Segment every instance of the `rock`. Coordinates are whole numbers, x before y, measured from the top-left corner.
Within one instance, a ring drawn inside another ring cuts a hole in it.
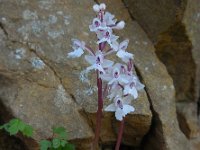
[[[200,137],[200,129],[199,125],[200,125],[197,118],[198,118],[197,113],[197,105],[196,103],[192,103],[184,102],[186,103],[181,102],[179,103],[177,103],[177,113],[179,121],[179,124],[181,129],[186,136],[190,139]]]
[[[178,123],[176,116],[175,93],[173,82],[166,69],[164,65],[160,62],[155,53],[155,49],[154,49],[153,45],[139,25],[128,16],[128,11],[120,0],[116,1],[117,0],[110,0],[109,2],[105,1],[104,2],[108,3],[108,8],[112,13],[116,14],[117,18],[121,18],[121,19],[125,20],[126,24],[125,32],[121,33],[122,37],[126,37],[130,39],[130,44],[128,48],[131,51],[135,54],[135,64],[138,71],[145,84],[149,99],[151,103],[151,107],[153,112],[152,128],[143,144],[145,147],[145,149],[162,150],[160,149],[166,150],[164,149],[175,150],[189,150],[189,143],[186,138],[184,134],[180,131]],[[120,12],[118,9],[115,8],[120,8]]]
[[[147,0],[149,1],[143,0],[124,0],[125,5],[126,5],[130,12],[132,17],[138,22],[148,35],[152,41],[156,43],[158,39],[160,33],[164,32],[165,31],[172,25],[173,25],[176,20],[177,17],[182,17],[182,14],[185,7],[186,1],[187,0],[159,0],[161,1],[153,0]]]
[[[12,116],[7,117],[5,111],[1,111],[4,121],[8,121],[12,117],[16,117],[21,119],[34,127],[36,131],[33,138],[37,142],[41,139],[49,138],[52,134],[51,128],[54,126],[64,126],[69,133],[68,138],[75,144],[77,149],[89,149],[94,134],[95,124],[95,113],[97,109],[96,94],[96,87],[92,85],[95,81],[94,77],[88,76],[93,80],[90,82],[83,76],[84,72],[80,73],[87,65],[83,60],[66,59],[67,53],[71,51],[71,39],[76,38],[81,39],[94,46],[96,42],[91,39],[96,39],[94,34],[89,34],[89,30],[88,26],[96,14],[92,11],[93,1],[83,0],[82,1],[72,0],[63,1],[47,0],[34,1],[28,0],[20,0],[16,1],[8,0],[4,0],[0,2],[0,35],[0,70],[0,99],[4,106],[11,112]],[[139,146],[144,136],[149,131],[152,116],[149,103],[146,92],[142,90],[139,100],[133,103],[137,110],[126,119],[126,128],[123,141],[126,144],[132,146]],[[104,115],[101,136],[102,145],[105,144],[112,145],[116,141],[116,137],[118,126],[113,127],[116,123],[113,113],[105,113]],[[24,139],[29,144],[31,142]],[[38,149],[33,146],[32,149]],[[79,81],[79,77],[83,82]]]
[[[200,3],[197,1],[199,0],[188,0],[186,9],[184,15],[183,22],[185,26],[187,34],[188,35],[190,40],[192,44],[192,56],[195,63],[195,68],[196,68],[195,72],[195,76],[194,81],[195,79],[195,86],[194,84],[195,90],[195,100],[196,102],[199,98],[200,88],[200,42],[199,44],[200,38],[200,30],[199,26],[200,20]]]
[[[194,88],[195,80],[195,75],[196,67],[193,59],[192,52],[192,44],[189,39],[186,32],[185,27],[180,21],[178,22],[177,22],[173,25],[165,32],[160,35],[158,42],[155,46],[156,50],[156,53],[160,60],[165,64],[167,69],[169,73],[173,79],[176,92],[176,101],[194,101],[195,99],[195,86]]]
[[[200,138],[195,138],[197,139],[191,139],[190,142],[190,150],[199,150],[200,144]]]

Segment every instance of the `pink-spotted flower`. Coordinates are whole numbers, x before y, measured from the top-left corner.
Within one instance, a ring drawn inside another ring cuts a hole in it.
[[[109,69],[106,74],[104,74],[101,76],[102,80],[107,81],[109,85],[113,84],[117,85],[115,84],[127,84],[129,81],[129,76],[125,74],[124,75],[122,68],[125,66],[119,63],[116,63],[113,67],[109,68],[107,69]]]
[[[107,27],[105,23],[101,22],[99,18],[94,18],[92,24],[93,25],[89,25],[89,28],[91,32],[96,32],[100,30],[106,30]]]
[[[69,53],[68,54],[68,58],[73,58],[80,57],[84,52],[85,46],[85,42],[77,40],[78,39],[72,39],[72,43],[73,43],[72,47],[74,51],[73,51]]]
[[[116,43],[116,40],[120,37],[118,36],[113,35],[112,30],[113,29],[108,28],[105,30],[97,32],[97,36],[99,40],[98,40],[97,44],[104,43],[102,42],[107,42],[111,47],[112,49],[113,47],[113,45],[112,45],[115,41]]]
[[[120,59],[121,57],[122,61],[125,61],[123,62],[128,63],[131,58],[132,60],[134,55],[130,53],[129,54],[126,50],[128,46],[129,40],[125,40],[119,44],[118,47],[117,54],[116,54]]]
[[[144,85],[141,83],[140,82],[138,78],[134,75],[131,75],[131,80],[130,78],[129,83],[124,86],[124,91],[123,89],[124,95],[130,94],[134,99],[137,99],[138,95],[138,91],[144,88]]]
[[[106,12],[103,17],[103,21],[106,25],[106,26],[111,28],[114,29],[118,29],[119,30],[124,28],[125,24],[125,22],[123,21],[121,21],[117,23],[117,19],[115,19],[115,16],[108,12]]]
[[[119,97],[121,96],[116,96],[114,100],[114,103],[113,103],[109,105],[105,108],[105,111],[108,111],[115,112],[115,116],[117,120],[122,121],[123,117],[124,117],[129,113],[134,112],[135,108],[132,106],[127,104],[130,102],[126,100],[126,96],[125,98]]]
[[[100,51],[98,51],[94,54],[96,55],[85,55],[85,57],[86,61],[92,66],[87,67],[86,70],[88,71],[93,70],[97,70],[103,73],[105,73],[104,67],[105,68],[107,68],[112,66],[113,65],[113,61],[112,61],[105,59],[104,60],[104,56],[102,52]]]

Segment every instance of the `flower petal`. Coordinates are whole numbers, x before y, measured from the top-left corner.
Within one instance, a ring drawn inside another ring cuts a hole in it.
[[[96,63],[96,57],[95,56],[85,55],[85,59],[90,65],[91,63],[91,65]]]
[[[79,48],[69,53],[68,54],[68,58],[74,58],[79,57],[84,53],[83,49]]]
[[[108,74],[104,74],[100,76],[102,80],[107,81],[107,82],[111,80],[112,78],[112,76]]]
[[[135,87],[131,87],[133,88],[129,90],[129,94],[131,94],[134,98],[135,100],[138,96],[138,93]]]
[[[141,90],[145,87],[144,84],[142,84],[137,78],[136,84],[136,88],[137,90]]]
[[[128,105],[123,105],[123,111],[125,115],[126,115],[131,112],[134,112],[135,110],[136,109],[132,106]]]
[[[123,117],[124,117],[124,113],[122,109],[118,108],[115,113],[115,116],[117,120],[122,121]]]
[[[108,82],[109,85],[115,83],[113,82],[118,81],[114,78]]]
[[[109,105],[105,108],[105,111],[108,111],[115,112],[116,110],[115,104],[114,103]]]
[[[128,38],[127,40],[124,40],[124,41],[120,43],[119,48],[121,50],[125,51],[127,49],[129,42]]]
[[[112,66],[114,62],[110,60],[104,59],[102,65],[103,68],[107,68]]]

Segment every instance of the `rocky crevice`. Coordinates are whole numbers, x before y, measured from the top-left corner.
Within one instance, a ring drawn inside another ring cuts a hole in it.
[[[141,143],[141,149],[146,150],[159,150],[162,146],[162,149],[166,149],[163,147],[166,147],[165,142],[165,140],[163,134],[162,123],[159,116],[159,113],[154,109],[151,98],[148,92],[148,87],[145,87],[144,89],[147,95],[150,106],[150,108],[152,115],[151,125],[150,128],[148,132],[144,137]],[[140,80],[140,81],[144,82],[143,77],[142,77],[140,72],[139,69],[135,66],[136,73]],[[159,145],[156,143],[154,142],[157,142],[161,144]]]

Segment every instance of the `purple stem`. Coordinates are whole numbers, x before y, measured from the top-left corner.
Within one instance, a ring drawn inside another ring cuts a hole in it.
[[[97,79],[98,95],[98,108],[96,116],[96,124],[95,137],[93,143],[93,149],[95,149],[98,143],[100,134],[101,125],[102,121],[101,122],[102,118],[102,114],[103,104],[103,100],[102,85],[102,81],[100,77],[99,79],[99,71],[97,71]],[[102,44],[99,44],[99,50],[103,51],[101,50],[103,50],[102,48]]]
[[[122,138],[124,126],[124,119],[123,119],[120,124],[120,128],[119,128],[117,142],[115,148],[115,150],[119,150]]]
[[[102,120],[101,122],[102,116],[103,101],[102,94],[102,82],[101,78],[97,78],[98,94],[98,107],[96,119],[96,125],[95,136],[93,146],[96,147],[98,143],[100,134],[101,124]]]

